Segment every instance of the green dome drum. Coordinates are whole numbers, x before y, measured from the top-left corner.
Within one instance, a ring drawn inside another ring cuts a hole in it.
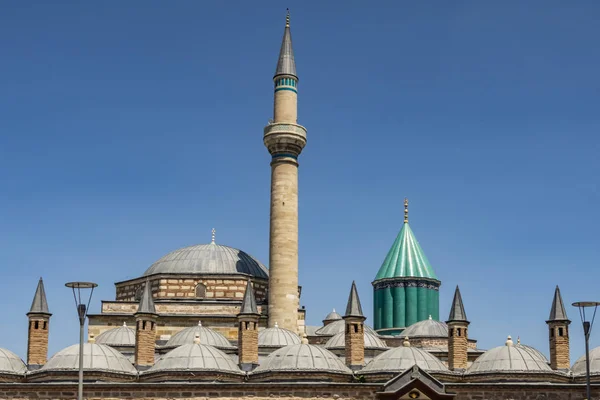
[[[408,200],[405,199],[405,217],[403,226],[387,255],[373,282],[374,290],[374,325],[376,332],[388,334],[399,334],[405,328],[417,322],[428,319],[430,315],[434,320],[439,320],[439,290],[440,282],[414,235],[408,223]]]

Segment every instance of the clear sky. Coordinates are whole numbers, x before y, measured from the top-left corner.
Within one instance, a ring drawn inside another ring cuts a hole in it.
[[[154,260],[177,248],[210,241],[211,228],[217,228],[217,242],[242,249],[268,264],[270,157],[262,142],[262,130],[272,116],[272,84],[287,6],[291,8],[292,34],[299,78],[299,123],[308,128],[308,143],[300,159],[300,281],[309,324],[316,325],[333,308],[344,309],[352,279],[356,280],[368,323],[372,323],[372,281],[402,224],[402,198],[410,198],[410,225],[442,282],[439,314],[446,319],[455,286],[459,284],[471,326],[470,334],[484,349],[503,344],[508,334],[548,354],[546,323],[555,286],[559,283],[566,304],[579,300],[600,300],[600,234],[597,227],[600,220],[600,51],[598,46],[600,2],[528,1],[378,2],[266,2],[133,1],[125,2],[5,2],[0,18],[0,269],[0,345],[26,357],[27,312],[39,277],[44,276],[51,313],[50,354],[78,341],[77,320],[72,296],[63,283],[76,279],[99,282],[91,312],[100,312],[100,300],[114,300],[114,282],[140,276]],[[583,353],[582,329],[576,310],[568,306],[572,324],[572,362]],[[592,346],[600,345],[600,325],[592,333]]]

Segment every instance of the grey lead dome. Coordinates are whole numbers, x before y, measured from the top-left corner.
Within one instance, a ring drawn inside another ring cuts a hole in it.
[[[350,374],[351,372],[337,356],[326,349],[314,345],[304,344],[297,344],[284,347],[273,352],[251,373],[256,374],[267,372],[295,371],[316,372],[328,372]]]
[[[378,336],[371,333],[365,330],[364,335],[364,349],[387,349],[388,347]],[[345,348],[345,332],[340,332],[329,339],[326,343],[324,347],[328,349],[341,348]]]
[[[159,359],[147,372],[148,373],[171,370],[172,371],[193,371],[216,372],[224,372],[239,375],[243,375],[243,373],[229,356],[214,347],[198,343],[194,343],[181,346],[171,351]]]
[[[190,344],[194,344],[195,336],[199,335],[200,344],[208,345],[223,349],[232,349],[234,348],[226,337],[220,333],[206,327],[204,327],[199,323],[198,325],[186,328],[177,333],[170,338],[165,345],[164,348],[175,347]]]
[[[545,359],[540,358],[540,352],[528,346],[518,345],[513,345],[510,336],[505,345],[496,347],[487,351],[475,360],[471,366],[467,369],[467,374],[477,374],[499,372],[512,372],[529,373],[554,372],[550,367]]]
[[[301,343],[300,337],[295,333],[289,330],[282,328],[277,327],[277,325],[274,327],[265,329],[259,332],[258,337],[258,347],[282,347]]]
[[[447,325],[443,322],[438,321],[431,319],[420,321],[411,325],[402,332],[403,337],[441,337],[448,338],[448,329]]]
[[[438,358],[427,352],[418,348],[407,346],[400,346],[402,347],[393,348],[377,356],[362,369],[360,373],[363,374],[388,373],[400,373],[410,368],[415,365],[424,370],[430,372],[448,372],[447,368]]]
[[[106,372],[128,374],[137,374],[137,371],[130,361],[122,354],[116,350],[108,346],[94,343],[83,343],[83,366],[84,370],[104,371]],[[75,344],[64,349],[53,355],[43,367],[38,371],[76,371],[79,367],[79,344]]]
[[[159,274],[216,274],[220,275],[241,274],[245,274],[268,280],[268,271],[266,267],[253,257],[241,250],[226,246],[214,243],[191,246],[179,249],[167,254],[154,263],[145,271],[144,276]]]
[[[95,343],[100,344],[111,346],[135,346],[135,330],[128,327],[124,324],[123,326],[111,329],[106,331],[102,333],[96,338]]]
[[[23,374],[27,371],[27,367],[21,358],[12,352],[6,349],[0,348],[0,374]]]

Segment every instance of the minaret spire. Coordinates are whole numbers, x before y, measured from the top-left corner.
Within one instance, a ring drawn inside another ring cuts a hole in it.
[[[298,278],[298,158],[306,143],[306,128],[297,124],[297,110],[298,80],[292,47],[292,43],[288,11],[284,33],[274,78],[274,101],[273,118],[264,129],[264,143],[272,157],[271,163],[270,233],[268,306],[269,320],[269,327],[273,327],[276,321],[284,328],[298,333],[298,315],[299,301]]]
[[[404,200],[404,223],[407,224],[408,222],[408,200],[406,197]]]

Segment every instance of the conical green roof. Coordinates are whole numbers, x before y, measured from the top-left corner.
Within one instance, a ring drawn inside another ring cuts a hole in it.
[[[409,277],[437,279],[436,275],[414,235],[407,221],[403,226],[377,274],[375,280],[390,278],[400,278]]]

